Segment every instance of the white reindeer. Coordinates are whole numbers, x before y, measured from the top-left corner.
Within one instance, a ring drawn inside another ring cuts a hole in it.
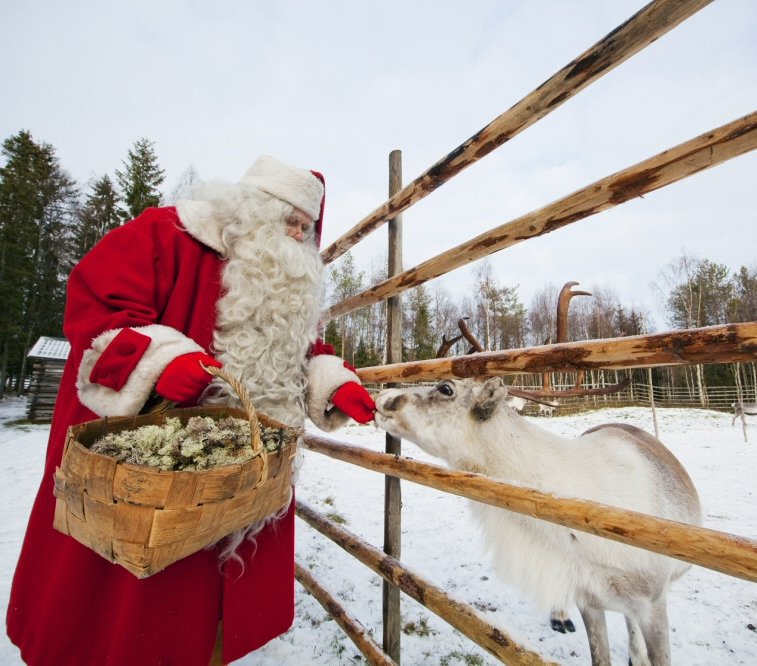
[[[552,416],[554,411],[559,405],[556,401],[555,402],[548,404],[543,403],[539,403],[538,410],[539,415],[545,414],[550,417]]]
[[[508,390],[499,377],[480,383],[470,379],[441,381],[436,387],[383,390],[376,399],[376,423],[394,435],[414,442],[430,454],[444,459],[454,468],[478,473],[563,496],[582,498],[686,523],[701,524],[701,511],[697,492],[680,462],[653,436],[630,425],[603,425],[590,429],[577,438],[569,440],[544,430],[503,405]],[[504,579],[521,587],[546,609],[567,609],[576,603],[586,625],[593,666],[610,666],[610,655],[604,610],[618,611],[625,615],[629,636],[629,657],[633,666],[670,664],[666,597],[669,583],[683,574],[690,565],[668,557],[502,509],[473,502],[473,506],[495,558],[497,569]]]
[[[757,415],[757,402],[734,402],[731,406],[734,410],[734,416],[732,422],[733,427],[737,418],[741,416],[748,415],[753,416]]]

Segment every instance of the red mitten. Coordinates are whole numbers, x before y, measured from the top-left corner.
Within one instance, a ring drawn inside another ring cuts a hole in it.
[[[220,363],[210,356],[202,352],[192,352],[177,357],[168,364],[158,380],[155,389],[158,394],[174,402],[183,403],[198,398],[208,384],[212,381],[213,377],[202,368],[200,363],[207,366],[222,367]]]
[[[356,382],[347,382],[338,388],[331,398],[331,402],[339,409],[356,421],[364,424],[374,420],[375,403],[366,389]]]

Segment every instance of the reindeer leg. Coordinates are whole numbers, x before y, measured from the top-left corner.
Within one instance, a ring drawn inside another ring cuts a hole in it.
[[[592,666],[611,666],[611,661],[605,614],[604,609],[594,608],[585,606],[579,608],[580,613],[584,622],[588,638],[592,662]]]
[[[628,649],[629,653],[629,666],[650,666],[650,663],[643,635],[641,629],[637,620],[626,614],[625,619],[629,637]]]
[[[650,603],[648,609],[639,619],[639,623],[645,641],[650,663],[654,666],[670,666],[669,628],[668,623],[666,594],[662,594],[659,598]]]

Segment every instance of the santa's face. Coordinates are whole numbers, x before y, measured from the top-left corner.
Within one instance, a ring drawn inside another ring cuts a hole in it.
[[[311,217],[307,213],[295,207],[286,222],[286,234],[296,240],[301,242],[308,238],[312,237],[314,230],[314,223]]]

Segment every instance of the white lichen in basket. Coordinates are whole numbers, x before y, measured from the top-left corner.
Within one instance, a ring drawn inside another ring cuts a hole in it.
[[[191,471],[202,470],[225,465],[242,463],[252,458],[250,426],[248,421],[230,416],[216,420],[210,417],[195,416],[188,419],[184,425],[179,418],[170,417],[161,425],[146,425],[132,430],[110,433],[93,443],[90,451],[112,457],[122,462],[152,466],[167,471],[187,470]],[[265,426],[259,423],[261,441],[267,451],[272,452],[286,444],[291,436],[279,428]]]

